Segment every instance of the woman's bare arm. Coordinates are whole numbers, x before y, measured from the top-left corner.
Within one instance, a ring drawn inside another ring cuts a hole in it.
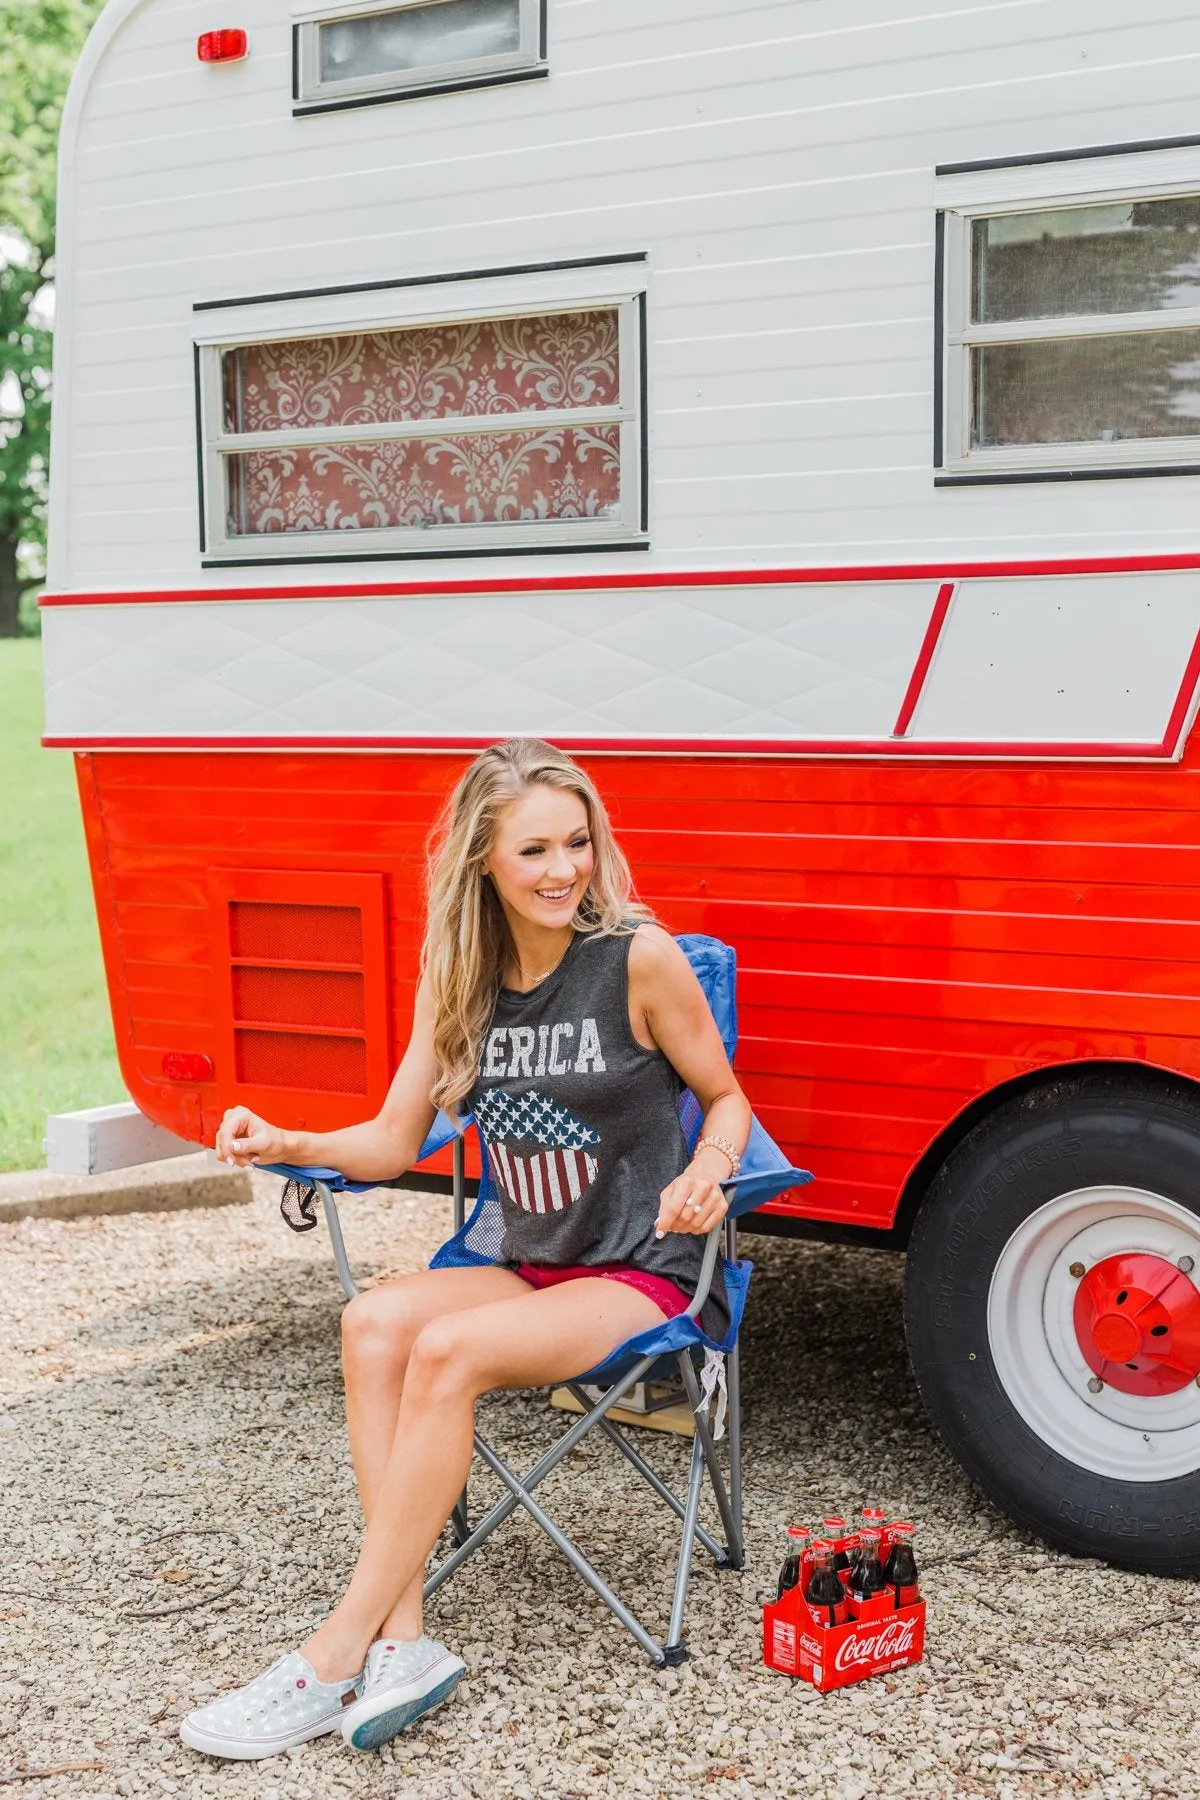
[[[242,1106],[228,1110],[216,1137],[216,1154],[238,1167],[276,1162],[337,1168],[353,1181],[385,1180],[400,1175],[412,1166],[437,1113],[428,1096],[438,1075],[433,1046],[434,1012],[432,998],[423,980],[417,993],[411,1038],[379,1114],[373,1119],[329,1133],[280,1130]]]
[[[722,1040],[695,973],[677,944],[663,928],[646,924],[638,929],[630,948],[629,987],[631,1018],[637,1036],[658,1046],[693,1093],[704,1112],[700,1136],[713,1135],[727,1139],[740,1154],[748,1140],[752,1113],[726,1056]],[[658,1225],[660,1231],[705,1232],[723,1216],[726,1204],[718,1184],[731,1173],[731,1161],[718,1148],[707,1146],[697,1151],[686,1171],[663,1190]]]

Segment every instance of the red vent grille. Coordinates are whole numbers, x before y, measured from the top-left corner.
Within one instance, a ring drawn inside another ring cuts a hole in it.
[[[312,964],[363,964],[362,912],[358,907],[296,903],[258,903],[235,900],[229,904],[230,949],[232,957]]]
[[[311,1092],[365,1095],[368,1091],[366,1044],[362,1038],[318,1036],[307,1034],[239,1029],[236,1033],[237,1073],[239,1081],[250,1085],[294,1089]]]
[[[235,1020],[362,1030],[366,1022],[362,973],[289,969],[235,965],[233,971],[233,1008]]]
[[[212,871],[211,879],[220,954],[228,959],[228,1067],[237,1082],[238,1099],[264,1109],[280,1106],[279,1094],[342,1096],[345,1104],[329,1115],[340,1120],[364,1116],[364,1102],[381,1102],[391,1075],[388,1039],[388,974],[385,945],[384,884],[380,875],[303,873],[291,871]],[[329,904],[310,896],[329,894]]]

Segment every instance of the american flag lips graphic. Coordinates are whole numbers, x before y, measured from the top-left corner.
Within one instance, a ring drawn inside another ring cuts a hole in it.
[[[475,1115],[487,1142],[489,1159],[494,1178],[506,1197],[527,1212],[541,1214],[560,1211],[583,1195],[594,1181],[601,1164],[594,1152],[601,1142],[599,1135],[561,1105],[537,1091],[515,1097],[496,1089],[489,1089],[476,1104]]]

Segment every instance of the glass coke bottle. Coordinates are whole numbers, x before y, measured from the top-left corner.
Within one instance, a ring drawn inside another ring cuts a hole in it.
[[[811,1535],[808,1528],[792,1525],[787,1528],[787,1552],[779,1574],[776,1603],[782,1599],[785,1593],[796,1587],[799,1583],[803,1556],[809,1545]]]
[[[850,1568],[850,1558],[846,1535],[846,1520],[840,1516],[829,1516],[822,1520],[824,1535],[834,1549],[834,1568],[839,1574]]]
[[[887,1515],[879,1508],[865,1506],[861,1509],[859,1530],[855,1537],[853,1547],[850,1553],[850,1573],[852,1581],[861,1546],[861,1534],[863,1530],[876,1530],[882,1534]]]
[[[825,1539],[817,1539],[812,1546],[812,1566],[805,1591],[805,1599],[821,1616],[822,1625],[835,1626],[844,1623],[848,1616],[848,1605],[844,1587],[834,1566],[834,1545]]]
[[[913,1604],[919,1599],[919,1573],[913,1547],[914,1526],[910,1523],[902,1521],[890,1525],[891,1546],[884,1568],[885,1581],[893,1588],[896,1609]]]
[[[860,1604],[870,1601],[887,1589],[888,1582],[880,1562],[880,1533],[874,1529],[865,1529],[860,1533],[859,1552],[850,1584],[850,1592],[855,1601]]]

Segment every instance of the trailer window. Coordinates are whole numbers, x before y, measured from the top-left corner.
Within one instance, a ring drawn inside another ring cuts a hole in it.
[[[320,14],[297,19],[295,37],[295,93],[298,111],[405,98],[439,89],[481,85],[545,73],[543,0],[375,0],[323,8]]]
[[[640,526],[639,365],[634,307],[618,305],[580,311],[214,346],[208,386],[220,416],[210,421],[209,510],[214,550],[235,556],[296,552],[397,554],[612,541]]]
[[[1200,461],[1200,193],[1016,210],[948,219],[946,314],[946,466],[965,472],[1013,475],[1167,466]]]

